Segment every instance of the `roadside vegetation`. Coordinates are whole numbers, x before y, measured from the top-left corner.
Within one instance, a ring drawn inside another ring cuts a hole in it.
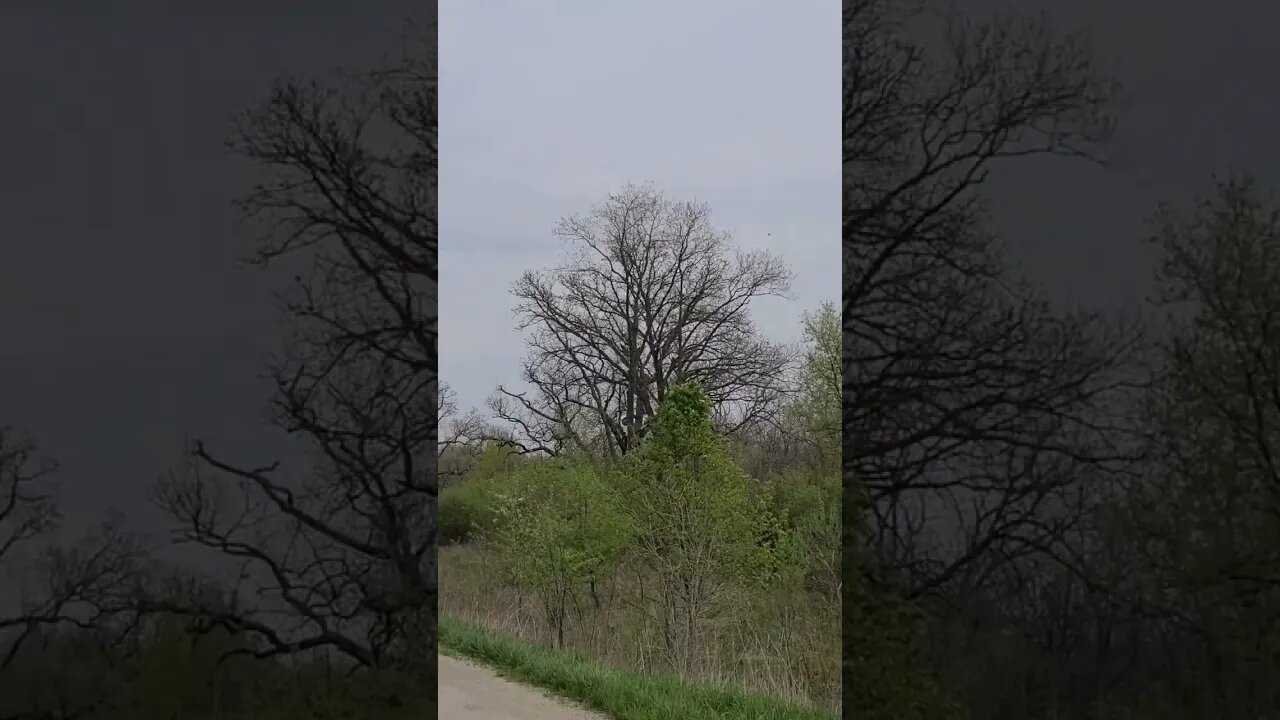
[[[724,717],[742,720],[834,720],[839,714],[821,712],[787,703],[775,698],[749,695],[736,688],[691,683],[676,676],[645,675],[613,669],[582,654],[558,650],[514,639],[480,627],[446,619],[441,621],[440,638],[442,652],[475,659],[514,679],[548,690],[562,697],[574,700],[615,720],[666,720],[676,717],[689,720],[719,720]]]

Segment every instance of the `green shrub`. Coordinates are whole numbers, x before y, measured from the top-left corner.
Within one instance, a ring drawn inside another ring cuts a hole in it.
[[[441,495],[438,507],[439,540],[441,544],[452,544],[476,540],[485,529],[492,527],[495,517],[495,489],[498,482],[496,477],[473,479],[448,488]]]
[[[658,579],[656,613],[661,618],[670,659],[678,663],[692,654],[704,621],[717,614],[733,591],[775,584],[793,578],[800,565],[792,537],[769,507],[769,499],[731,459],[726,441],[713,431],[710,401],[696,384],[672,387],[660,405],[653,431],[625,460],[617,479],[637,529],[638,557]]]
[[[501,491],[496,493],[495,522],[481,535],[498,550],[514,580],[537,593],[543,604],[549,628],[554,632],[558,643],[562,645],[568,605],[583,588],[601,580],[613,571],[631,546],[632,530],[614,488],[592,466],[561,460],[527,465],[504,481]]]
[[[810,470],[789,473],[773,481],[777,513],[783,518],[786,529],[791,533],[805,568],[805,578],[809,587],[837,601],[841,584],[841,481],[836,473]]]

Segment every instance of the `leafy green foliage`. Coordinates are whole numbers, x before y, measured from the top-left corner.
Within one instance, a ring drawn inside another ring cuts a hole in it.
[[[636,525],[639,557],[660,579],[660,606],[667,628],[681,626],[682,638],[668,630],[669,649],[692,644],[699,623],[715,613],[717,603],[728,589],[772,583],[787,578],[796,564],[796,551],[790,535],[768,507],[768,499],[730,459],[727,443],[712,430],[711,406],[705,394],[694,384],[671,388],[658,410],[654,430],[634,453],[625,458],[619,482]]]
[[[437,508],[439,539],[442,544],[458,543],[474,540],[495,524],[495,506],[497,490],[506,476],[533,462],[518,454],[510,444],[500,441],[487,441],[474,461],[471,470],[463,482],[445,488],[441,494]]]
[[[465,542],[476,539],[488,528],[492,528],[496,518],[495,509],[497,481],[494,477],[471,479],[445,489],[441,494],[437,508],[437,513],[440,543],[445,544]]]
[[[542,599],[549,625],[562,643],[568,604],[584,585],[597,581],[612,571],[631,546],[632,530],[628,516],[622,511],[619,498],[604,477],[590,466],[566,461],[548,461],[525,467],[505,480],[495,495],[494,522],[483,538],[499,550],[511,575],[520,585],[534,590]]]
[[[840,486],[833,466],[838,459],[838,390],[823,397],[817,349],[808,374],[817,389],[807,397],[814,413],[794,409],[793,419],[825,416],[825,422],[797,422],[767,440],[748,434],[745,439],[778,458],[778,464],[754,464],[751,476],[733,460],[728,440],[714,432],[712,404],[698,385],[668,387],[644,438],[618,462],[582,452],[549,458],[507,458],[486,447],[490,470],[475,469],[466,481],[443,492],[440,508],[441,537],[447,541],[476,539],[475,546],[450,548],[445,556],[471,559],[450,569],[450,579],[491,577],[495,560],[509,582],[464,583],[446,616],[500,626],[527,641],[544,642],[543,620],[557,645],[589,651],[593,657],[647,674],[666,668],[688,678],[731,680],[736,684],[830,709],[839,696]],[[815,347],[822,347],[822,317],[807,320]],[[615,654],[605,637],[637,649]],[[477,587],[488,587],[485,604],[477,609]],[[802,441],[798,429],[816,441]]]
[[[474,480],[483,480],[497,477],[510,473],[527,461],[517,451],[514,445],[500,440],[488,440],[484,445],[475,462],[470,478]]]
[[[840,527],[841,517],[841,486],[839,478],[835,473],[818,471],[795,471],[776,478],[773,484],[780,515],[791,536],[808,584],[829,600],[839,603],[841,577]]]
[[[838,459],[840,455],[842,380],[841,351],[841,320],[835,304],[830,302],[822,304],[817,311],[805,315],[803,319],[803,338],[806,346],[799,393],[789,409],[801,428],[817,443],[825,458]]]

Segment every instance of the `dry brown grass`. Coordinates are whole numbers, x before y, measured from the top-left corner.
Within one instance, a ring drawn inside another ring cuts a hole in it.
[[[691,657],[680,663],[679,674],[692,681],[728,684],[749,692],[774,696],[824,711],[840,711],[840,630],[838,609],[811,592],[796,591],[769,597],[741,595],[714,620],[706,622]],[[639,599],[634,571],[623,571],[617,580],[597,589],[595,599],[588,594],[573,605],[565,635],[565,646],[615,668],[644,673],[671,673],[677,668],[666,652],[656,623],[648,618]],[[440,548],[440,615],[473,623],[532,642],[550,645],[553,639],[536,599],[505,582],[500,566],[491,553],[479,545],[459,545]]]

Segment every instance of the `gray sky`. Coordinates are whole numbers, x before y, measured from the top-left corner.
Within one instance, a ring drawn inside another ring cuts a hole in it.
[[[752,307],[761,329],[776,340],[798,340],[801,312],[840,297],[840,8],[834,3],[817,0],[790,2],[515,2],[510,0],[442,3],[440,13],[440,363],[442,379],[456,388],[461,406],[479,406],[498,384],[517,385],[524,344],[513,326],[510,286],[522,272],[556,263],[561,247],[550,231],[561,216],[583,212],[628,182],[652,182],[672,199],[707,201],[716,226],[731,231],[741,248],[768,248],[784,258],[795,274],[791,300],[765,299]]]

